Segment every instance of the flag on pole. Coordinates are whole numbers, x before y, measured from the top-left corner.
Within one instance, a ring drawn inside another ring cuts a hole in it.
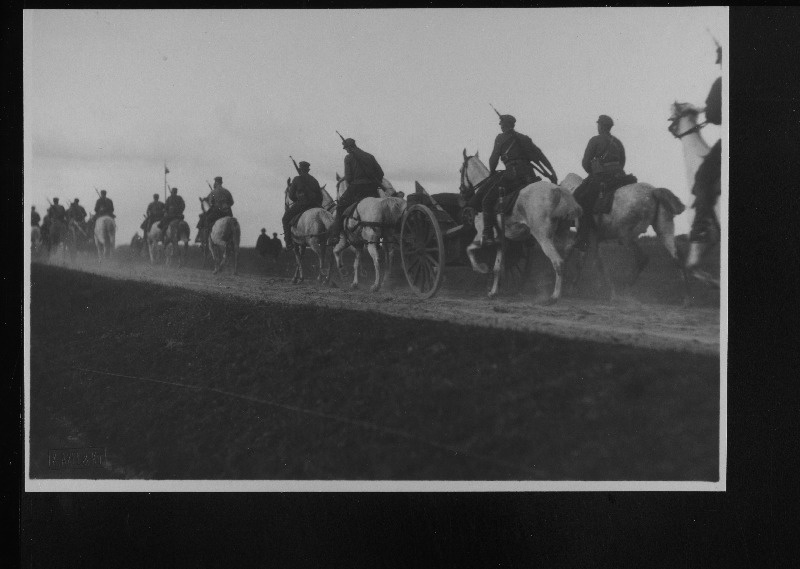
[[[167,166],[165,162],[165,175],[171,172],[169,170],[167,167]]]

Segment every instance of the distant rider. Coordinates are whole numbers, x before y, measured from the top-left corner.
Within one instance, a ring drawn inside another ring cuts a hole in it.
[[[77,222],[80,226],[84,226],[87,213],[83,207],[79,203],[79,199],[75,198],[73,202],[70,205],[66,212],[66,216],[68,220],[73,220]]]
[[[582,165],[588,176],[575,190],[573,196],[584,211],[580,221],[575,248],[580,251],[586,251],[588,247],[588,240],[590,232],[595,226],[593,213],[596,201],[605,184],[611,184],[615,179],[625,176],[624,168],[626,160],[625,150],[621,141],[610,133],[611,129],[614,125],[612,118],[606,115],[600,115],[597,121],[597,128],[598,134],[590,139],[585,150]]]
[[[94,210],[95,212],[95,219],[106,215],[115,218],[113,201],[107,197],[107,190],[100,190],[100,198],[96,202]]]
[[[322,191],[318,182],[310,173],[310,164],[304,161],[300,161],[298,166],[299,174],[292,181],[288,190],[288,197],[293,203],[286,211],[282,218],[282,223],[284,231],[284,238],[287,249],[293,246],[289,224],[294,217],[312,208],[321,207],[323,200]]]
[[[139,227],[143,229],[145,237],[149,233],[150,229],[154,223],[162,220],[165,214],[165,204],[160,201],[160,197],[158,193],[153,193],[153,201],[149,203],[146,210],[145,219]]]
[[[703,257],[719,228],[719,223],[714,209],[721,192],[721,138],[713,146],[696,172],[692,194],[696,197],[693,206],[695,214],[690,233],[690,248],[686,266],[691,275],[700,280],[718,286],[718,280],[700,267]],[[713,83],[705,103],[705,114],[707,122],[721,126],[722,112],[722,80],[719,76]],[[716,64],[722,65],[722,48],[718,45]]]
[[[47,214],[49,218],[50,223],[56,221],[60,221],[66,224],[66,212],[64,207],[59,204],[59,198],[55,197],[54,196],[52,205],[48,209]]]
[[[232,216],[232,205],[234,205],[234,201],[230,192],[222,186],[222,177],[218,176],[214,178],[214,185],[211,191],[203,201],[206,201],[210,206],[204,217],[204,226],[210,231],[216,221],[224,217]]]
[[[184,215],[185,203],[182,197],[178,195],[178,187],[174,187],[170,189],[170,194],[165,203],[165,208],[166,212],[159,225],[160,229],[165,230],[169,227],[170,223],[175,220],[184,220]]]
[[[339,198],[334,222],[328,232],[328,245],[334,245],[338,243],[343,226],[343,218],[345,210],[351,205],[358,202],[367,197],[379,197],[378,189],[384,177],[384,173],[374,156],[357,147],[355,140],[349,137],[342,142],[343,148],[348,152],[344,160],[344,179],[348,184],[348,188]]]
[[[40,220],[41,220],[40,216],[36,210],[35,206],[31,206],[31,226],[39,226]]]
[[[482,240],[483,245],[494,245],[495,205],[499,197],[501,189],[510,190],[524,183],[532,183],[541,179],[536,174],[531,162],[544,166],[553,184],[557,181],[554,169],[545,155],[533,142],[531,138],[515,130],[516,119],[511,115],[500,115],[499,124],[502,132],[496,136],[492,153],[489,160],[490,177],[496,174],[498,163],[501,159],[506,168],[499,181],[494,182],[490,180],[476,191],[469,204],[473,210],[482,209],[484,225]]]

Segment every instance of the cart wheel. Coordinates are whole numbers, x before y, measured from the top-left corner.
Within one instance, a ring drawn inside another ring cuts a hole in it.
[[[408,282],[413,291],[422,298],[429,298],[435,295],[442,283],[445,260],[445,251],[443,235],[437,220],[433,213],[428,207],[421,204],[414,204],[406,209],[404,213],[401,226],[400,245],[402,267]]]

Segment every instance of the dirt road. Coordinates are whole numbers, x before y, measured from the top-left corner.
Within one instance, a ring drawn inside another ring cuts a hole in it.
[[[100,266],[94,260],[80,259],[72,268],[114,278],[149,282],[265,302],[289,305],[320,306],[381,313],[393,316],[543,333],[570,339],[585,340],[663,350],[683,351],[709,355],[718,354],[720,347],[720,309],[713,307],[684,307],[661,304],[647,304],[631,299],[614,302],[566,298],[553,306],[536,305],[531,298],[500,299],[490,300],[480,291],[465,291],[458,281],[467,269],[448,269],[442,291],[433,299],[421,300],[412,294],[396,270],[394,276],[394,287],[373,294],[367,290],[371,280],[362,281],[361,290],[322,287],[309,280],[299,285],[292,285],[289,278],[256,274],[232,275],[229,270],[220,275],[213,275],[211,271],[185,267],[181,269],[119,261]]]

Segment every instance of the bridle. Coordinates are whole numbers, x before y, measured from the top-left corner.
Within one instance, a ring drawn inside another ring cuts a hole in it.
[[[685,131],[681,133],[676,132],[678,127],[678,123],[680,119],[692,114],[696,116],[699,114],[699,111],[691,107],[686,106],[682,108],[678,114],[668,119],[671,123],[667,130],[677,139],[680,139],[684,137],[698,132],[709,123],[707,120],[697,124]]]

